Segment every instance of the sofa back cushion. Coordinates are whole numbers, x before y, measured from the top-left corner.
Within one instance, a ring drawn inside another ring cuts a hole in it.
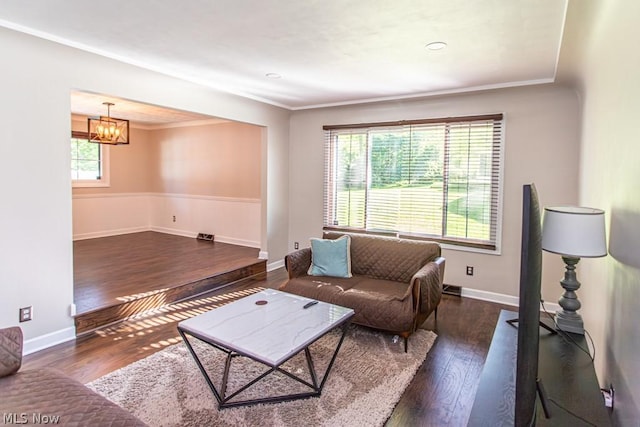
[[[10,327],[8,328],[0,329],[0,378],[16,373],[21,366],[22,357],[23,339],[22,330],[18,327]]]
[[[351,266],[353,275],[363,275],[374,278],[408,283],[416,272],[424,265],[440,256],[441,252],[440,245],[435,242],[391,238],[366,235],[351,234]],[[344,233],[330,232],[324,232],[324,239],[338,239]]]

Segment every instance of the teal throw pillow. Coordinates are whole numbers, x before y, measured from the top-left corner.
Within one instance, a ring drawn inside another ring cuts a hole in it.
[[[307,274],[314,276],[322,276],[341,277],[348,278],[352,277],[351,270],[350,245],[351,240],[349,236],[343,236],[335,240],[327,239],[319,239],[315,238],[311,239],[312,263]]]

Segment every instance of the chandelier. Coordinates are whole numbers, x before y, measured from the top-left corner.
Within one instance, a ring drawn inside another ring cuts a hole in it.
[[[110,107],[114,105],[112,102],[105,102],[102,104],[107,106],[107,116],[103,116],[92,118],[88,118],[88,126],[89,142],[114,145],[129,144],[129,121],[127,120],[114,118],[110,116]]]

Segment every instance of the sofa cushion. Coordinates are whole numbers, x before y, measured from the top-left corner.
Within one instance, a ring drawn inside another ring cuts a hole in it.
[[[314,276],[325,276],[350,278],[352,276],[351,271],[351,263],[350,236],[343,236],[335,240],[311,239],[311,265],[307,274]]]
[[[351,234],[351,251],[352,275],[363,275],[374,278],[408,283],[416,272],[426,263],[435,259],[441,255],[440,245],[434,242],[391,238],[366,235]],[[323,237],[330,239],[335,239],[343,235],[342,233],[326,232]]]
[[[53,417],[48,423],[71,426],[144,426],[145,424],[123,409],[74,380],[59,372],[51,369],[31,369],[0,379],[0,413],[9,414],[15,414],[19,417],[26,414],[30,424],[35,416],[59,417],[57,423]],[[18,417],[17,421],[23,421]]]
[[[355,314],[351,322],[389,331],[402,331],[411,330],[413,326],[414,312],[410,295],[410,284],[371,278],[354,274],[352,278],[319,277],[304,276],[291,279],[284,285],[280,287],[280,290],[354,309]]]
[[[21,329],[18,327],[11,327],[0,330],[0,378],[6,376],[16,373],[21,368],[23,341],[23,335]]]

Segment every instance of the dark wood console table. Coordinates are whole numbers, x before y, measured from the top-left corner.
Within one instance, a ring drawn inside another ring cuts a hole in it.
[[[591,358],[560,334],[553,335],[541,328],[539,354],[539,375],[550,401],[551,417],[546,420],[538,398],[537,426],[610,426],[611,422],[595,373]],[[496,327],[477,391],[468,426],[513,426],[515,405],[515,374],[517,343],[517,329],[505,322],[518,317],[518,313],[502,310]],[[582,348],[587,349],[585,337],[581,335],[571,334],[571,336]]]

